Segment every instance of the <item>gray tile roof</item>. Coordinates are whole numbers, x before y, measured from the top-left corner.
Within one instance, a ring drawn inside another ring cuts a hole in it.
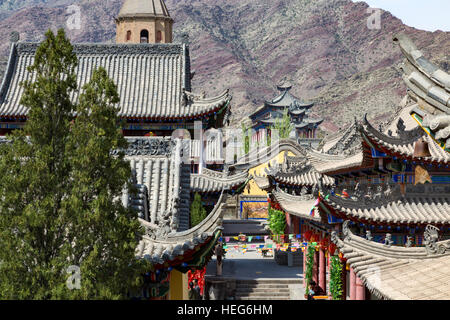
[[[250,118],[254,118],[259,122],[270,125],[274,124],[278,120],[277,116],[270,113],[270,119],[262,119],[257,115],[263,110],[267,108],[270,109],[273,107],[283,110],[288,109],[292,122],[297,129],[303,128],[309,126],[314,127],[312,126],[318,125],[323,122],[323,118],[309,118],[309,109],[315,104],[311,103],[305,103],[294,96],[289,92],[292,86],[288,85],[289,86],[278,86],[278,90],[282,91],[280,95],[270,101],[265,101],[263,106],[256,109],[250,116]]]
[[[249,172],[245,171],[231,175],[226,173],[203,168],[201,174],[191,174],[190,185],[191,192],[216,192],[227,191],[237,187],[241,186],[247,182],[251,178],[248,173]]]
[[[310,215],[311,210],[314,206],[316,200],[315,197],[310,194],[302,195],[304,196],[291,195],[283,191],[277,187],[276,189],[272,190],[272,194],[283,210],[288,213],[295,216],[299,217],[303,219],[310,220],[318,222],[322,222],[321,216],[317,214],[313,215]]]
[[[121,117],[134,118],[143,118],[155,120],[196,117],[207,114],[211,114],[227,105],[231,98],[227,90],[215,97],[208,98],[190,93],[190,62],[189,51],[185,44],[74,44],[74,51],[78,57],[77,80],[79,88],[88,82],[94,69],[100,66],[104,67],[117,86],[120,99],[119,105]],[[13,43],[6,73],[0,91],[0,117],[25,117],[28,110],[19,103],[23,90],[19,82],[26,80],[35,79],[35,75],[28,72],[26,68],[33,63],[35,53],[38,43],[20,43]],[[73,93],[71,97],[73,101],[77,101],[80,93]]]
[[[124,17],[137,17],[142,16],[149,17],[147,16],[164,17],[170,17],[168,10],[163,0],[126,0],[123,4],[118,16],[119,18]]]
[[[150,223],[158,227],[155,231],[155,235],[159,237],[172,232],[185,230],[189,228],[190,185],[190,167],[181,163],[180,152],[182,143],[178,140],[169,147],[154,155],[134,155],[125,157],[130,163],[131,168],[134,173],[136,184],[144,186],[147,192],[148,206],[148,213],[144,215]],[[154,138],[149,138],[154,141],[165,142],[168,144],[173,142],[168,139]]]
[[[344,198],[334,195],[329,195],[328,199],[322,199],[320,206],[321,211],[326,213],[330,209],[334,210],[336,215],[340,218],[356,220],[366,223],[374,224],[400,224],[404,225],[413,224],[427,224],[450,225],[450,195],[444,192],[439,194],[430,192],[423,193],[409,192],[404,196],[401,194],[399,185],[393,185],[376,192],[371,190],[365,191],[363,195],[355,196],[354,199],[349,191],[351,198]]]
[[[319,173],[324,174],[333,174],[340,171],[350,170],[357,167],[366,168],[373,168],[373,162],[362,150],[358,150],[352,155],[332,155],[324,153],[319,152],[312,149],[308,151],[307,157],[310,162]]]
[[[292,152],[295,156],[305,155],[306,153],[303,147],[299,144],[293,139],[281,139],[276,142],[274,140],[270,146],[256,147],[252,148],[248,154],[240,157],[236,163],[229,165],[237,170],[247,170],[254,167],[266,162],[276,157],[279,153],[284,151],[288,152]],[[255,147],[252,144],[251,147]]]
[[[300,187],[307,186],[314,186],[318,184],[320,179],[322,179],[321,183],[325,186],[330,186],[334,184],[334,178],[319,173],[304,156],[301,162],[298,161],[300,157],[288,157],[286,156],[283,164],[278,164],[276,163],[272,164],[269,170],[266,169],[267,175],[274,179],[277,183]]]
[[[437,229],[432,226],[427,227],[424,237],[426,247],[400,247],[373,242],[353,234],[348,227],[348,220],[343,225],[344,239],[340,239],[334,231],[332,235],[332,240],[346,259],[348,263],[369,290],[379,298],[393,300],[448,300],[450,289],[450,244],[450,240],[437,242]]]
[[[424,119],[423,125],[429,129],[436,135],[436,139],[446,142],[448,147],[450,143],[450,75],[425,58],[423,54],[406,35],[396,35],[393,39],[399,46],[406,59],[402,67],[403,73],[403,78],[409,90],[409,94],[418,104],[416,110]]]
[[[222,221],[224,201],[222,193],[216,205],[209,215],[201,223],[190,229],[184,231],[171,233],[163,237],[154,237],[154,231],[155,226],[146,220],[140,219],[141,223],[147,231],[138,245],[137,250],[137,256],[148,260],[152,263],[160,266],[166,262],[173,263],[180,263],[179,257],[191,252],[192,253],[201,246],[208,244],[213,240],[216,234],[222,230]]]
[[[392,137],[381,132],[374,128],[365,118],[362,128],[363,135],[369,138],[371,142],[392,154],[394,154],[403,158],[407,158],[411,160],[417,160],[445,164],[450,163],[450,153],[445,151],[429,136],[419,127],[417,127],[409,131],[402,133],[402,136]],[[428,144],[428,145],[431,156],[418,158],[414,157],[414,149],[415,143],[423,137]]]
[[[130,199],[128,191],[124,191],[123,200],[124,205],[131,206],[137,210],[140,222],[146,231],[138,246],[136,255],[147,260],[156,265],[160,265],[170,261],[172,264],[181,263],[177,258],[186,254],[192,254],[201,246],[206,245],[215,238],[222,229],[223,202],[223,191],[216,205],[210,214],[198,225],[193,228],[189,228],[190,193],[190,165],[184,165],[181,161],[182,142],[178,139],[162,138],[147,138],[151,142],[139,144],[144,147],[138,152],[124,156],[130,163],[133,174],[133,178],[139,192]],[[147,146],[159,146],[153,149]]]

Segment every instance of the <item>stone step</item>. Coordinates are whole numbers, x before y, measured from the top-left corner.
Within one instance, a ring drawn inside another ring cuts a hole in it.
[[[236,287],[243,288],[263,288],[270,289],[283,288],[287,288],[288,286],[288,284],[236,284]]]
[[[236,293],[241,293],[239,294],[248,293],[259,293],[257,292],[265,293],[269,290],[265,288],[236,288]],[[281,293],[289,293],[291,289],[287,288],[278,288],[270,291],[270,292]]]
[[[236,300],[290,300],[290,297],[278,297],[275,299],[268,299],[268,297],[252,296],[254,297],[244,297],[236,298]]]
[[[262,292],[236,292],[236,295],[239,296],[251,296],[255,295],[262,296],[289,296],[290,294],[290,292],[289,291],[285,292],[278,292],[274,291],[268,292],[260,291]]]
[[[235,284],[275,284],[279,285],[280,284],[299,284],[303,283],[303,279],[237,279]]]

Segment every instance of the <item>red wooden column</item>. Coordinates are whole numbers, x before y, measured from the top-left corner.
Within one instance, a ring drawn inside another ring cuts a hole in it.
[[[307,245],[304,249],[303,254],[303,277],[304,281],[303,282],[303,286],[306,287],[305,275],[306,273],[306,261],[307,249]]]
[[[365,300],[365,287],[361,279],[355,275],[356,281],[355,285],[356,287],[356,300]]]
[[[326,267],[325,254],[325,250],[321,247],[320,246],[319,253],[319,281],[318,283],[321,288],[326,292]]]
[[[347,294],[347,276],[346,263],[344,260],[342,270],[342,280],[343,288],[342,299],[345,300],[346,300]]]
[[[312,280],[316,283],[318,283],[318,254],[316,250],[314,253],[314,260],[313,271]]]
[[[350,300],[356,300],[356,275],[353,269],[351,267],[350,269]]]

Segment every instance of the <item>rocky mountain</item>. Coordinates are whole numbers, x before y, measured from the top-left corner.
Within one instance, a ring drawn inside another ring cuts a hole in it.
[[[344,126],[356,117],[360,118],[367,112],[373,121],[383,121],[390,118],[406,91],[398,68],[402,60],[401,52],[392,42],[392,35],[400,32],[407,33],[432,61],[448,71],[450,58],[450,33],[439,31],[431,33],[406,26],[398,19],[387,12],[382,11],[380,29],[368,29],[367,22],[372,13],[367,11],[368,4],[347,0],[193,0],[187,1],[165,0],[174,21],[175,39],[184,33],[190,34],[192,67],[196,72],[193,82],[196,91],[213,95],[228,87],[232,90],[233,124],[237,125],[242,118],[276,94],[275,85],[285,77],[294,84],[292,92],[302,99],[316,102],[314,112],[325,119],[321,129],[333,132]],[[123,0],[0,0],[0,28],[5,31],[0,36],[0,56],[7,56],[9,48],[9,35],[12,30],[19,31],[21,40],[40,40],[47,28],[65,27],[73,42],[113,42],[115,34],[114,16],[118,14]],[[72,13],[67,9],[70,4],[79,5],[81,15],[81,29],[68,30],[66,23]]]

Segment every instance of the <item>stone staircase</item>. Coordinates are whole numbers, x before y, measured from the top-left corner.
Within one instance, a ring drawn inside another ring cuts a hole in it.
[[[291,300],[291,285],[301,285],[302,281],[301,279],[253,279],[249,280],[237,279],[236,282],[236,287],[235,296],[236,300]]]

